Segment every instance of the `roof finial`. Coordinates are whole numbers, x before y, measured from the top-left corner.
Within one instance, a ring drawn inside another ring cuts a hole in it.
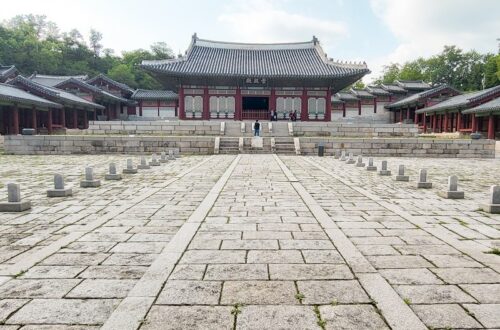
[[[197,33],[195,32],[192,37],[193,41],[194,41],[198,39],[197,37]]]
[[[315,45],[319,43],[319,41],[316,36],[313,35],[313,44]]]

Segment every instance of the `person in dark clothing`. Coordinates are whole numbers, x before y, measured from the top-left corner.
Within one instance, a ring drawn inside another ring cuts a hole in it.
[[[260,124],[258,120],[256,120],[254,124],[254,136],[260,136]]]

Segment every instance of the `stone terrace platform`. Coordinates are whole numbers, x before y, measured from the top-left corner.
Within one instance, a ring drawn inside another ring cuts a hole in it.
[[[395,173],[399,164],[405,164],[411,182],[400,182],[329,157],[258,155],[228,155],[184,157],[114,182],[104,181],[100,188],[78,188],[85,164],[93,165],[97,177],[102,178],[110,161],[124,166],[127,155],[79,156],[1,156],[1,185],[14,180],[21,184],[23,198],[32,201],[33,209],[20,214],[0,213],[0,329],[375,329],[489,329],[500,328],[500,256],[492,253],[500,248],[500,216],[480,212],[478,206],[486,201],[489,185],[498,183],[499,159],[484,160],[388,158],[389,168]],[[49,199],[45,196],[54,172],[61,172],[75,193],[72,197]],[[459,187],[466,192],[464,201],[439,198],[437,192],[445,189],[446,177],[453,174],[459,176]],[[419,168],[427,168],[434,189],[416,190],[414,182]],[[1,201],[6,198],[2,188]]]

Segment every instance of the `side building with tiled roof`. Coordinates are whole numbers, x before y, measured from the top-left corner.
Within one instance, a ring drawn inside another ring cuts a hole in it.
[[[142,118],[153,119],[167,119],[176,118],[178,115],[178,94],[172,91],[162,90],[151,90],[137,89],[130,98],[137,102],[136,111],[135,115]]]
[[[4,65],[0,65],[0,83],[4,83],[14,78],[18,75],[19,75],[19,71],[17,69],[14,65],[10,65],[6,66]]]
[[[195,34],[185,56],[175,59],[156,61],[143,61],[141,67],[155,75],[167,90],[173,90],[179,94],[179,119],[207,119],[228,118],[236,120],[251,119],[269,119],[271,111],[276,110],[279,119],[287,119],[289,113],[296,112],[301,121],[308,120],[331,121],[331,96],[337,92],[357,81],[369,72],[366,64],[355,64],[337,62],[326,56],[316,37],[307,42],[272,44],[251,44],[222,42],[200,39]]]

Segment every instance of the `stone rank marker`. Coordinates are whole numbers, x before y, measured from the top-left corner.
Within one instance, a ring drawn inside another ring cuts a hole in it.
[[[342,161],[346,161],[346,154],[345,150],[342,150],[340,160]]]
[[[489,213],[496,214],[500,214],[500,186],[494,185],[490,187],[490,196],[489,203],[481,206],[482,210]]]
[[[355,161],[353,157],[353,153],[351,153],[353,152],[349,153],[349,157],[347,161],[345,162],[348,164],[355,164]]]
[[[126,166],[126,168],[122,170],[122,173],[127,174],[135,174],[139,171],[133,165],[133,160],[131,159],[127,159]]]
[[[431,182],[427,182],[427,171],[424,169],[420,169],[419,172],[419,180],[417,183],[417,188],[421,188],[428,189],[432,188],[432,184]]]
[[[441,197],[449,199],[463,199],[464,197],[464,192],[462,191],[458,191],[458,180],[457,176],[453,175],[448,177],[448,190],[443,192],[438,193]]]
[[[152,154],[152,159],[150,163],[148,164],[151,166],[160,166],[161,164],[158,159],[156,154]]]
[[[151,168],[150,165],[147,164],[146,159],[143,155],[140,160],[140,164],[136,167],[139,169],[149,169]]]
[[[54,189],[51,189],[47,190],[47,197],[63,197],[72,196],[72,189],[70,188],[65,188],[63,175],[59,174],[55,174],[54,177]]]
[[[408,182],[409,180],[409,176],[405,175],[405,169],[404,165],[399,165],[398,170],[398,175],[396,177],[396,181],[401,181]]]
[[[363,160],[361,155],[358,155],[356,165],[356,167],[364,167],[365,165],[365,163],[363,163]]]
[[[175,160],[176,158],[174,154],[174,151],[173,150],[169,150],[168,159],[169,160]]]
[[[105,180],[120,180],[122,179],[122,175],[117,173],[116,164],[114,163],[110,163],[109,166],[109,173],[107,174],[105,174]]]
[[[160,157],[160,163],[167,163],[168,161],[166,157],[166,153],[165,152],[161,152]]]
[[[379,175],[384,176],[389,176],[391,175],[391,171],[387,169],[387,161],[385,160],[381,162],[381,170],[379,171]]]
[[[334,159],[338,159],[341,157],[341,153],[340,150],[336,150],[334,157]]]
[[[21,212],[26,210],[31,209],[31,201],[21,201],[20,185],[16,183],[8,183],[7,186],[8,197],[8,201],[0,203],[0,212]]]
[[[373,165],[373,159],[371,156],[368,160],[368,167],[367,165],[366,170],[371,171],[376,171],[377,169],[377,167]]]
[[[85,188],[90,188],[99,187],[101,184],[100,180],[98,180],[94,178],[93,169],[92,167],[86,167],[85,170],[85,179],[80,182],[80,187]]]

